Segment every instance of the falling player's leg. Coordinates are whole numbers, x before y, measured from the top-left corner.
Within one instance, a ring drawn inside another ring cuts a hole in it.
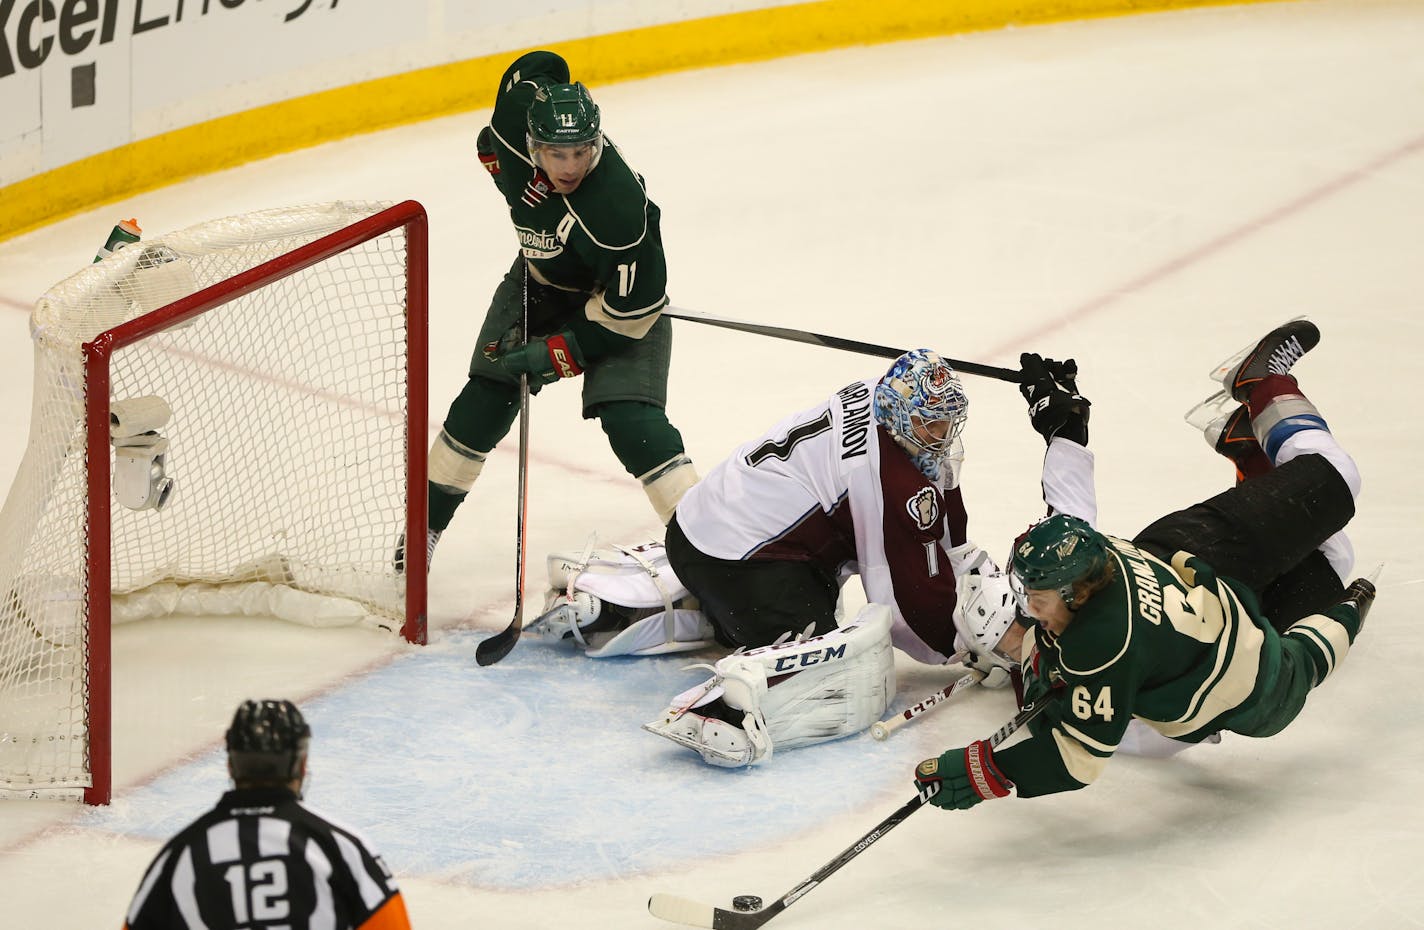
[[[1293,321],[1270,334],[1222,377],[1228,387],[1249,381],[1245,420],[1257,445],[1274,467],[1246,478],[1238,486],[1211,499],[1158,520],[1137,536],[1138,543],[1164,559],[1183,549],[1203,558],[1219,572],[1246,583],[1259,594],[1308,559],[1319,570],[1323,562],[1310,554],[1323,547],[1336,577],[1323,576],[1329,589],[1349,568],[1348,547],[1335,537],[1353,514],[1360,476],[1352,460],[1339,446],[1317,410],[1303,395],[1289,370],[1295,359],[1318,341],[1318,332],[1307,321]],[[1242,434],[1242,419],[1236,415],[1233,433]],[[1275,344],[1293,340],[1291,352]],[[1300,588],[1299,576],[1290,585]]]

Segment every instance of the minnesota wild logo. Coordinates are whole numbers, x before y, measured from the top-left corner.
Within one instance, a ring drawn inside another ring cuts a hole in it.
[[[548,232],[533,230],[523,227],[516,227],[516,232],[523,254],[529,259],[545,259],[555,257],[562,252],[563,246],[554,232]]]

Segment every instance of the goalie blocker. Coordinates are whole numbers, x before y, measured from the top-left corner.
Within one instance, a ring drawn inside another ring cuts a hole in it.
[[[896,689],[893,649],[890,639],[891,611],[884,605],[870,604],[848,625],[823,635],[732,654],[714,664],[712,679],[677,696],[658,719],[642,727],[699,753],[706,763],[723,767],[741,767],[768,760],[776,749],[794,749],[858,733],[875,723],[889,706]]]

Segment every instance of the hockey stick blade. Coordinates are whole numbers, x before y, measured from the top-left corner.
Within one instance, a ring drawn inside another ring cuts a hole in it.
[[[790,328],[718,317],[684,308],[670,306],[661,311],[664,317],[777,338],[785,340],[843,350],[876,357],[896,359],[907,350]],[[1021,382],[1021,371],[940,356],[958,372],[982,376],[1017,384]]]
[[[512,623],[503,630],[481,641],[476,648],[476,661],[479,666],[487,666],[497,663],[511,652],[521,636],[522,630],[518,617]]]
[[[655,894],[649,900],[648,908],[652,915],[671,922],[719,930],[750,930],[761,926],[812,890],[850,861],[881,839],[916,811],[927,805],[942,788],[938,783],[923,786],[916,795],[809,877],[766,908],[750,912],[729,911],[673,895]],[[997,746],[1043,711],[1058,696],[1051,692],[1036,702],[1026,705],[986,741],[992,746]]]
[[[714,930],[753,930],[762,926],[784,907],[780,901],[776,902],[769,908],[750,912],[730,911],[674,895],[659,893],[650,896],[648,907],[650,914],[665,921]]]

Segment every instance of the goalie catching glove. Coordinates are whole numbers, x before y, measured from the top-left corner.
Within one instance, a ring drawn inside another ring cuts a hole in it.
[[[1029,413],[1033,427],[1048,442],[1058,435],[1086,447],[1088,442],[1088,426],[1090,402],[1078,392],[1076,383],[1077,367],[1073,359],[1060,362],[1031,353],[1023,353],[1020,358],[1021,372],[1020,391],[1029,405]]]
[[[929,803],[942,809],[969,809],[984,800],[1008,796],[1014,785],[1004,775],[995,762],[992,747],[988,741],[979,740],[964,748],[949,750],[935,758],[926,759],[917,766],[915,772],[915,787],[922,795],[929,793]]]

